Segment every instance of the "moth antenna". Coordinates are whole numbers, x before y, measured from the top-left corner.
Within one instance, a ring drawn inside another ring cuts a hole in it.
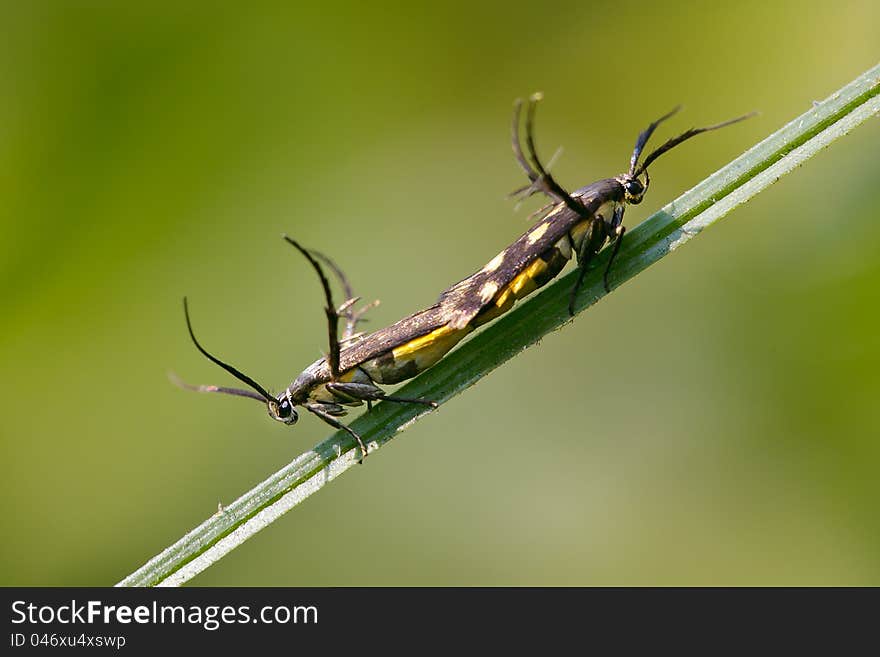
[[[714,125],[698,128],[692,128],[678,136],[671,139],[666,142],[649,154],[637,168],[631,170],[631,175],[635,177],[646,171],[647,167],[661,155],[685,141],[697,135],[702,133],[719,129],[745,120],[758,114],[758,112],[751,112],[749,113]]]
[[[168,372],[168,378],[173,384],[183,389],[198,392],[214,392],[239,396],[255,399],[261,402],[267,401],[257,393],[249,390],[210,385],[196,385],[190,384],[184,381],[173,372]]]
[[[187,297],[183,297],[183,304],[188,331],[195,346],[205,357],[231,374],[237,379],[251,387],[260,395],[258,396],[250,391],[212,386],[191,386],[182,382],[184,388],[205,392],[216,392],[253,398],[266,403],[272,399],[271,395],[261,386],[252,379],[237,369],[212,355],[199,343],[194,334],[188,309]]]
[[[681,110],[681,105],[678,105],[669,112],[653,122],[644,130],[638,136],[631,158],[630,171],[630,175],[634,176],[638,160],[647,142],[653,133],[660,124]]]

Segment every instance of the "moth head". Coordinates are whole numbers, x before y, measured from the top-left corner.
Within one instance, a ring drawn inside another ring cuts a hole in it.
[[[646,172],[645,177],[645,182],[643,183],[636,177],[626,174],[617,179],[622,185],[624,192],[624,199],[627,204],[635,205],[641,203],[649,185],[649,179]]]

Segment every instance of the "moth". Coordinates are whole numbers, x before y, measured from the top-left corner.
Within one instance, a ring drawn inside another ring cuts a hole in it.
[[[569,314],[573,316],[576,297],[593,258],[608,242],[612,248],[603,276],[604,288],[610,293],[609,275],[626,231],[623,222],[626,206],[641,203],[650,184],[648,168],[658,157],[685,141],[699,134],[728,126],[751,117],[751,113],[715,125],[690,129],[666,142],[639,161],[645,146],[658,126],[679,111],[678,107],[653,122],[638,135],[627,172],[611,178],[602,179],[569,193],[548,172],[537,154],[534,136],[534,115],[542,94],[535,94],[530,98],[525,121],[525,155],[520,136],[521,101],[516,101],[512,127],[512,146],[517,161],[528,177],[530,184],[513,192],[512,196],[523,198],[541,192],[551,199],[542,218],[481,269],[448,289],[441,296],[441,302],[447,298],[451,316],[448,324],[453,327],[465,326],[481,316],[503,314],[516,300],[526,296],[558,275],[573,254],[577,255],[579,274],[570,296]]]
[[[530,183],[512,194],[521,199],[541,192],[552,200],[538,221],[479,270],[441,292],[437,302],[371,334],[357,333],[357,327],[369,305],[356,311],[353,306],[358,302],[344,273],[333,261],[318,252],[310,251],[288,236],[283,237],[306,258],[318,275],[324,292],[329,348],[327,355],[306,367],[284,391],[275,395],[239,370],[209,353],[195,337],[186,298],[184,308],[189,335],[199,352],[246,385],[248,389],[180,384],[189,389],[247,397],[265,404],[270,417],[288,426],[297,423],[299,406],[336,429],[344,430],[356,440],[362,458],[369,452],[360,435],[337,419],[346,415],[349,408],[380,401],[438,406],[435,401],[387,395],[378,384],[397,384],[430,368],[470,332],[508,311],[517,300],[524,298],[557,276],[576,253],[580,273],[570,294],[569,313],[573,315],[575,300],[591,262],[607,243],[612,249],[603,276],[605,288],[610,292],[609,275],[626,230],[623,224],[625,207],[641,203],[650,183],[648,168],[659,156],[692,137],[742,121],[751,114],[706,127],[691,129],[669,140],[639,161],[645,146],[658,125],[676,113],[677,108],[653,122],[638,135],[627,172],[595,182],[569,193],[551,176],[537,154],[533,132],[535,111],[540,95],[530,97],[524,124],[525,149],[520,135],[522,101],[515,104],[512,128],[512,148]],[[319,260],[334,272],[345,292],[347,301],[336,307],[327,276]],[[339,338],[339,319],[346,319],[343,334]]]

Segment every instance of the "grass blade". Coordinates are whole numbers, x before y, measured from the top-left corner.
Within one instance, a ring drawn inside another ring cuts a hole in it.
[[[709,177],[627,233],[613,271],[611,286],[617,287],[685,243],[861,123],[880,112],[880,64],[871,69]],[[118,586],[177,586],[187,581],[357,463],[355,441],[345,432],[337,432],[256,486],[120,582]],[[571,272],[475,335],[435,366],[400,390],[400,396],[428,398],[443,403],[549,333],[570,321],[566,307],[576,272]],[[387,443],[427,412],[417,405],[378,404],[373,411],[354,420],[350,425],[362,435],[371,452]],[[607,256],[606,249],[587,276],[575,306],[578,313],[605,296],[601,276]]]

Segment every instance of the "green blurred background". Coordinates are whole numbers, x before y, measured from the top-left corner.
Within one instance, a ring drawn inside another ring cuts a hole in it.
[[[251,401],[186,393],[168,384],[169,369],[196,383],[230,384],[230,378],[195,352],[186,334],[180,298],[188,294],[197,330],[206,346],[274,389],[282,388],[326,347],[320,290],[308,266],[279,237],[284,231],[342,263],[364,298],[382,298],[371,325],[375,329],[432,302],[439,291],[480,266],[522,231],[531,206],[514,211],[504,195],[524,181],[511,156],[507,131],[513,99],[544,90],[537,130],[544,155],[566,146],[553,171],[571,188],[625,170],[636,133],[677,102],[686,108],[657,138],[758,108],[761,117],[685,145],[654,165],[650,196],[626,215],[629,227],[880,60],[880,4],[873,2],[658,3],[581,1],[564,3],[343,4],[298,6],[168,3],[4,3],[0,17],[0,233],[2,405],[2,585],[104,585],[116,582],[217,510],[330,433],[311,416],[285,429]],[[672,584],[880,584],[880,225],[877,208],[880,123],[876,118],[484,381],[192,581],[201,585]]]

